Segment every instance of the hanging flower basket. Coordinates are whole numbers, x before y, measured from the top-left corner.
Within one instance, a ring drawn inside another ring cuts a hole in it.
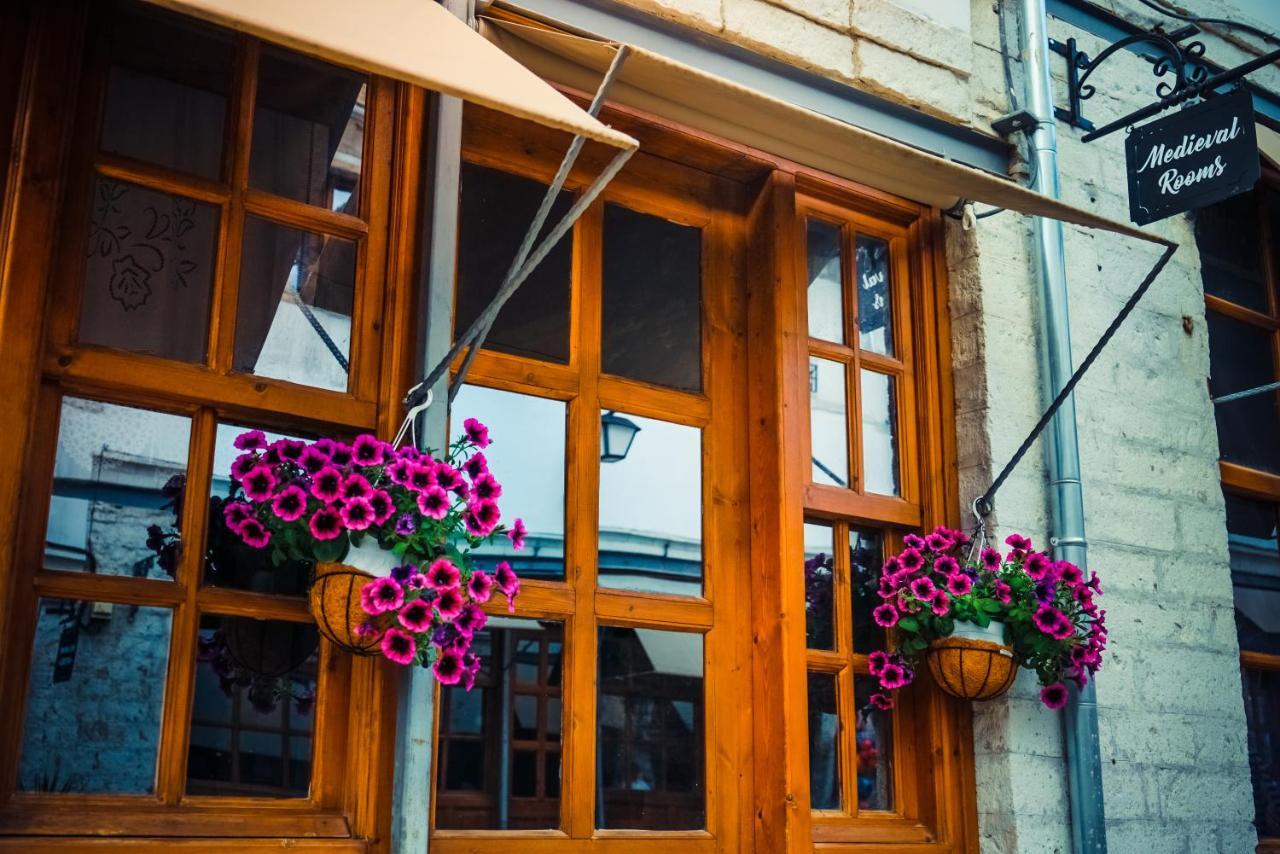
[[[1018,663],[1011,647],[1003,642],[1004,623],[991,622],[985,630],[973,623],[957,623],[951,636],[932,641],[928,646],[926,659],[935,683],[950,695],[967,700],[988,700],[1001,696],[1009,690],[1017,674]]]
[[[940,527],[925,537],[913,534],[904,537],[905,549],[885,563],[877,591],[882,603],[873,610],[873,619],[882,627],[895,629],[897,644],[894,652],[877,651],[869,656],[869,673],[878,679],[882,690],[870,696],[869,704],[884,711],[893,707],[891,692],[913,682],[915,665],[924,657],[937,684],[948,693],[967,700],[988,700],[1008,692],[1020,666],[1037,672],[1042,686],[1041,701],[1054,710],[1067,704],[1066,680],[1083,687],[1100,668],[1107,640],[1104,612],[1096,606],[1102,590],[1095,572],[1087,581],[1079,567],[1033,549],[1030,539],[1015,533],[1006,538],[1007,554],[989,546],[977,549],[965,533]]]
[[[261,431],[248,431],[234,441],[241,454],[231,465],[232,493],[222,507],[222,522],[248,546],[269,553],[272,566],[313,565],[308,601],[319,632],[340,648],[357,655],[381,654],[397,664],[430,667],[441,683],[471,686],[481,662],[470,650],[473,635],[484,627],[487,617],[482,607],[496,590],[505,594],[509,611],[521,585],[508,563],[500,560],[489,571],[478,566],[474,552],[504,533],[516,550],[522,548],[526,531],[520,518],[508,529],[499,524],[502,487],[491,472],[482,450],[491,443],[486,426],[474,419],[464,421],[465,433],[438,456],[410,447],[398,448],[367,434],[348,445],[328,438],[309,443],[285,438],[271,443]]]

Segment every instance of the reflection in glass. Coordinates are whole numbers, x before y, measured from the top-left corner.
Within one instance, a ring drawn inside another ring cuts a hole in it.
[[[613,829],[674,830],[701,829],[705,826],[703,684],[703,638],[699,634],[643,629],[600,627],[599,634],[598,722],[596,827]]]
[[[259,61],[250,168],[250,185],[277,195],[354,215],[359,213],[358,195],[363,151],[366,81],[364,75],[269,45],[264,47]]]
[[[702,510],[701,431],[697,428],[626,414],[641,429],[624,460],[600,465],[598,580],[601,586],[696,596],[701,594],[702,566]]]
[[[462,166],[458,247],[455,334],[462,334],[488,305],[501,285],[547,189],[543,183],[465,162]],[[570,296],[574,235],[572,231],[563,237],[516,291],[497,316],[484,345],[486,349],[566,364],[569,356]],[[572,193],[561,192],[552,208],[540,239],[562,218],[572,204]]]
[[[99,142],[102,150],[215,180],[221,172],[226,112],[235,48],[231,33],[137,4],[121,4],[110,12],[109,63]]]
[[[249,428],[241,425],[219,423],[216,433],[203,581],[206,585],[280,595],[303,595],[308,587],[313,566],[310,562],[285,560],[277,564],[272,560],[270,551],[251,547],[245,544],[240,537],[227,528],[222,511],[223,503],[232,495],[231,464],[242,452],[234,447],[234,439]],[[267,440],[273,442],[283,438],[298,439],[303,438],[266,432]]]
[[[19,790],[28,792],[142,794],[154,792],[157,750],[166,677],[172,615],[170,609],[73,600],[41,599],[35,628],[18,783]]]
[[[185,489],[190,422],[184,417],[65,396],[62,402],[45,548],[44,568],[172,581],[182,554],[179,521]]]
[[[1280,590],[1275,587],[1280,580],[1280,544],[1277,533],[1277,516],[1280,507],[1273,503],[1248,499],[1228,493],[1225,497],[1230,560],[1234,585],[1235,610],[1239,641],[1242,650],[1280,655]]]
[[[1200,255],[1202,280],[1205,293],[1263,312],[1269,311],[1266,281],[1259,249],[1262,245],[1256,193],[1250,192],[1237,195],[1212,205],[1196,209],[1193,214],[1196,245]],[[1272,240],[1274,244],[1276,232],[1272,231]]]
[[[861,373],[862,439],[863,463],[863,487],[866,492],[888,495],[897,495],[899,490],[896,427],[897,420],[896,383],[892,377],[863,369]]]
[[[1276,769],[1280,767],[1280,741],[1275,736],[1275,723],[1280,717],[1280,671],[1255,669],[1247,667],[1242,672],[1244,698],[1248,729],[1248,752],[1255,804],[1255,826],[1260,837],[1280,837],[1280,789],[1275,785]]]
[[[529,530],[524,549],[515,551],[506,537],[498,537],[476,550],[485,559],[506,559],[522,578],[564,578],[564,544],[566,445],[566,406],[565,402],[464,384],[451,407],[455,435],[463,420],[475,417],[490,428],[492,443],[482,452],[503,489],[501,505],[511,515],[503,521],[509,525],[519,516]]]
[[[844,344],[844,323],[840,228],[818,220],[808,219],[806,223],[808,285],[807,289],[808,333],[810,337]]]
[[[808,712],[809,758],[811,789],[811,808],[815,810],[839,810],[841,806],[841,781],[839,747],[840,726],[837,699],[836,678],[834,674],[809,672],[808,677]]]
[[[245,219],[238,300],[234,368],[239,371],[341,392],[347,389],[355,282],[356,247],[352,241],[318,233],[306,232],[250,216]]]
[[[1211,354],[1210,394],[1215,397],[1265,385],[1275,380],[1275,366],[1271,331],[1210,311],[1207,320]],[[1219,404],[1214,407],[1222,460],[1272,472],[1280,472],[1280,443],[1274,438],[1280,435],[1280,392],[1269,392]]]
[[[207,615],[201,618],[187,770],[187,794],[305,797],[310,787],[319,636],[312,624]]]
[[[835,565],[834,529],[830,524],[805,522],[804,527],[805,559],[806,635],[807,647],[813,649],[834,649],[834,607],[833,592]]]
[[[841,363],[811,356],[809,365],[810,418],[812,469],[813,483],[848,487],[849,473],[845,369]]]
[[[861,349],[883,354],[892,354],[893,348],[891,322],[890,259],[888,242],[878,238],[859,235],[856,242],[856,275],[858,302],[859,345]]]
[[[870,705],[870,696],[880,690],[878,680],[868,676],[856,676],[855,684],[856,725],[855,729],[858,778],[858,802],[860,810],[892,810],[894,805],[893,796],[893,779],[891,713],[876,709]]]
[[[219,208],[183,197],[99,177],[94,183],[78,333],[79,342],[194,363],[205,362],[207,333],[219,227]]]
[[[885,630],[876,625],[872,617],[872,610],[882,602],[877,593],[882,566],[884,561],[881,536],[879,532],[849,528],[854,652],[862,654],[885,647]]]
[[[702,389],[701,326],[701,230],[607,203],[604,210],[601,370],[614,375],[688,391],[698,391]]]
[[[482,667],[470,694],[460,686],[441,687],[436,825],[440,829],[553,829],[559,827],[561,700],[563,656],[563,628],[561,623],[490,616],[486,629],[477,633],[471,650],[481,657]]]

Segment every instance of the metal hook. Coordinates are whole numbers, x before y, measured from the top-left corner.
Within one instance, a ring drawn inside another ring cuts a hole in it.
[[[394,438],[392,444],[393,448],[398,448],[408,431],[416,445],[416,419],[418,415],[429,407],[433,400],[433,392],[428,388],[425,400],[420,404],[410,407],[407,412],[406,416]]]

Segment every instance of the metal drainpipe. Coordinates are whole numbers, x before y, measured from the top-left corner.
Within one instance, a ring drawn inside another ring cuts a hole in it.
[[[1072,841],[1075,854],[1105,854],[1107,847],[1095,687],[1091,681],[1083,690],[1073,693],[1063,717]],[[1050,478],[1051,543],[1055,558],[1067,560],[1087,570],[1083,498],[1074,396],[1068,397],[1046,430],[1046,463]],[[1072,375],[1068,296],[1062,223],[1055,219],[1035,218],[1036,257],[1041,281],[1041,373],[1046,400],[1054,399]],[[1035,189],[1056,199],[1060,195],[1056,129],[1050,71],[1045,0],[1021,0],[1026,107],[1037,122],[1029,141],[1036,179]]]

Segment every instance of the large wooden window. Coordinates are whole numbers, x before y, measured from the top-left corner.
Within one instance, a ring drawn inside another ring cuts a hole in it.
[[[230,539],[220,518],[237,433],[252,425],[278,436],[352,433],[376,429],[383,355],[382,314],[393,87],[385,81],[141,5],[101,2],[90,9],[74,126],[62,226],[55,237],[42,377],[26,469],[0,720],[0,826],[6,833],[348,837],[351,827],[338,815],[347,759],[350,659],[320,641],[303,598],[309,566],[280,565]]]
[[[1260,840],[1259,850],[1280,851],[1280,744],[1274,723],[1280,714],[1280,546],[1277,542],[1280,500],[1280,389],[1216,404],[1215,408],[1243,674],[1249,755],[1254,784],[1255,822]],[[1196,212],[1195,229],[1204,285],[1211,356],[1210,392],[1216,398],[1280,382],[1280,258],[1276,236],[1280,236],[1280,176],[1269,170],[1254,191]]]

